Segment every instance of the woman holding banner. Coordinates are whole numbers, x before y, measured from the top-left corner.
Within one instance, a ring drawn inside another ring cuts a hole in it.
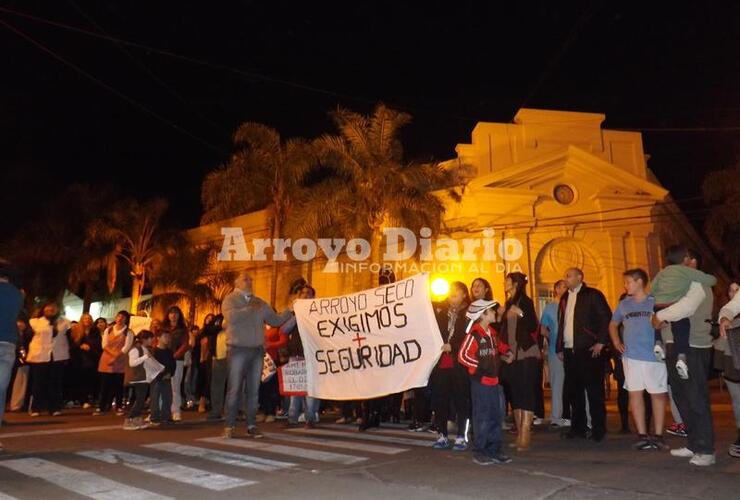
[[[435,314],[444,345],[442,346],[443,353],[431,375],[432,406],[435,413],[435,421],[439,436],[432,448],[437,449],[448,449],[450,446],[447,427],[451,405],[454,405],[457,425],[457,435],[453,447],[454,451],[465,451],[467,447],[466,438],[470,412],[470,383],[467,370],[457,362],[458,353],[464,339],[467,320],[465,315],[469,302],[468,290],[464,283],[458,281],[451,283],[451,289],[446,303],[435,308]]]
[[[294,427],[298,425],[298,419],[302,408],[305,416],[305,427],[308,429],[315,427],[319,420],[318,415],[320,400],[309,396],[290,396],[290,402],[287,427]],[[303,346],[294,316],[281,327],[281,331],[285,331],[285,327],[291,327],[287,346],[289,357],[293,358],[297,357],[304,358]],[[315,289],[308,285],[306,285],[301,288],[297,298],[302,299],[312,299],[316,297]]]
[[[511,403],[517,428],[517,441],[510,445],[520,451],[529,449],[531,438],[531,428],[538,403],[538,392],[541,388],[539,375],[541,354],[538,339],[538,324],[532,299],[527,296],[526,287],[528,280],[525,274],[517,272],[507,274],[505,282],[505,290],[508,296],[503,313],[500,332],[514,354],[513,362],[506,369],[506,378],[511,390]]]

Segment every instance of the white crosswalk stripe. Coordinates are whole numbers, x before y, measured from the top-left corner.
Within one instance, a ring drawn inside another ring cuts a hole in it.
[[[209,443],[243,448],[290,456],[296,458],[302,458],[319,461],[349,465],[368,460],[367,457],[343,454],[318,450],[295,447],[271,443],[260,440],[226,439],[219,437],[212,438],[202,438],[197,441]]]
[[[168,452],[190,457],[194,457],[228,465],[249,468],[266,472],[270,472],[295,466],[295,463],[286,462],[268,459],[249,455],[193,446],[186,445],[170,442],[164,442],[144,445],[144,447],[160,451]]]
[[[380,428],[371,428],[363,432],[382,435],[390,435],[404,437],[408,439],[416,439],[434,441],[439,437],[436,433],[422,432],[410,432],[410,431],[397,428],[390,428],[382,427]],[[322,424],[319,428],[323,429],[325,428],[350,432],[357,431],[357,427],[350,427],[346,425],[336,424]]]
[[[73,493],[98,500],[170,500],[171,497],[164,496],[117,482],[98,475],[94,473],[71,468],[38,458],[22,458],[20,459],[4,460],[0,461],[0,466],[5,467],[24,475],[44,480]]]
[[[128,467],[168,479],[217,491],[225,490],[241,486],[255,484],[256,482],[207,471],[166,461],[151,457],[110,449],[77,452],[76,454],[111,464],[122,464]]]
[[[264,432],[264,436],[272,439],[285,440],[295,443],[302,443],[319,446],[324,446],[370,452],[382,454],[393,455],[409,451],[409,448],[401,448],[389,446],[384,446],[365,443],[336,440],[325,440],[302,436]]]
[[[327,429],[315,428],[317,429],[289,429],[289,432],[302,433],[319,436],[333,436],[358,440],[372,441],[414,446],[423,447],[430,447],[431,445],[428,441],[424,440],[386,436],[365,432],[361,433],[357,432],[346,432]]]

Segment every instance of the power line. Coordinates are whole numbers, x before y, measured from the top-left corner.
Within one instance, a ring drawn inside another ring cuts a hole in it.
[[[573,43],[574,43],[581,29],[588,24],[598,7],[600,7],[600,2],[590,4],[585,10],[573,26],[565,41],[558,51],[549,59],[544,69],[539,78],[522,102],[518,109],[523,108],[536,93],[552,72]]]
[[[76,71],[94,83],[104,88],[135,107],[166,124],[182,134],[187,136],[221,155],[226,155],[228,153],[204,139],[197,136],[132,98],[96,77],[52,50],[43,44],[4,21],[0,18],[0,24],[53,58]]]
[[[0,6],[0,11],[9,14],[61,29],[131,47],[217,70],[236,74],[251,81],[256,80],[277,84],[305,91],[368,104],[375,104],[381,99],[374,99],[348,94],[335,90],[306,84],[292,80],[276,77],[260,72],[238,68],[193,57],[105,34],[97,33],[78,27],[6,8]],[[440,113],[435,109],[439,115],[458,120],[479,121],[477,117],[446,113]],[[387,101],[391,106],[404,111],[420,111],[431,108],[413,107]]]
[[[91,31],[67,24],[0,6],[0,11],[12,15],[47,25],[115,43],[132,47],[209,68],[233,73],[248,79],[278,84],[306,91],[368,104],[374,104],[383,99],[374,99],[348,94],[335,90],[306,84],[273,76],[263,73],[239,68],[192,57],[140,43]],[[740,126],[706,126],[702,127],[672,127],[616,128],[612,130],[642,132],[713,132],[740,131]],[[445,113],[438,113],[438,115],[456,119],[478,122],[481,117]],[[390,103],[399,110],[417,111],[429,108],[414,107]],[[592,14],[587,10],[583,18],[585,23]],[[580,27],[581,23],[577,23],[574,27],[575,33]],[[553,124],[558,122],[548,121],[543,123]],[[570,37],[566,41],[566,45],[570,44]],[[524,100],[523,107],[529,97]]]
[[[190,108],[193,113],[213,128],[220,129],[220,126],[192,107],[190,103],[178,92],[159,77],[140,60],[135,57],[132,53],[119,43],[115,43],[116,47],[140,69],[150,77],[162,88],[182,104]],[[78,4],[73,0],[68,0],[75,10],[89,22],[94,27],[100,32],[105,35],[110,36],[107,31],[88,14],[80,8]]]
[[[308,85],[293,81],[275,77],[262,73],[255,72],[192,57],[170,51],[115,37],[94,32],[67,24],[2,7],[0,7],[0,11],[37,22],[48,25],[116,43],[122,44],[188,62],[198,65],[235,73],[247,78],[266,81],[331,96],[355,100],[361,100],[368,103],[374,103],[375,101],[350,95],[343,94],[334,90]]]

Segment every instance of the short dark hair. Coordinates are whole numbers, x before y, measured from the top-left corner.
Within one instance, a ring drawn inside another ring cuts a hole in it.
[[[635,280],[642,280],[643,286],[647,286],[649,281],[648,274],[643,269],[639,268],[632,269],[626,270],[623,274],[624,277],[630,277]]]
[[[470,302],[470,298],[468,289],[465,283],[464,283],[460,281],[453,281],[450,285],[451,289],[456,289],[460,290],[463,294],[464,301],[466,302]]]
[[[561,279],[560,279],[556,281],[553,286],[553,291],[556,291],[558,286],[562,283],[564,284],[566,283],[565,280]]]
[[[688,248],[684,245],[680,244],[681,245],[673,245],[668,247],[665,252],[665,258],[667,262],[671,265],[675,265],[682,264],[685,258],[689,256],[689,252]]]
[[[140,342],[154,337],[154,333],[150,331],[146,329],[142,330],[136,335],[136,339]]]
[[[125,310],[121,310],[117,312],[116,316],[121,315],[125,318],[125,323],[127,327],[130,325],[130,321],[131,315],[128,311]]]
[[[703,260],[702,255],[698,252],[693,249],[689,248],[688,250],[687,248],[687,255],[688,255],[690,259],[696,260],[697,265],[697,269],[701,269],[702,268]]]

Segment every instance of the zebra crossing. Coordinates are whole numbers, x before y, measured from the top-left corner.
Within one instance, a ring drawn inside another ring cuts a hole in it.
[[[293,471],[314,470],[322,464],[333,466],[349,466],[360,465],[409,452],[418,446],[429,447],[429,439],[402,438],[380,432],[362,433],[349,429],[339,430],[328,426],[310,429],[291,429],[287,432],[266,432],[264,439],[226,439],[219,437],[193,438],[192,442],[157,441],[138,445],[126,446],[125,450],[113,448],[87,449],[51,457],[24,456],[19,458],[0,459],[0,479],[10,474],[21,482],[23,477],[36,479],[40,483],[88,498],[111,500],[160,500],[177,497],[167,490],[175,483],[188,486],[195,492],[249,491],[249,487],[270,479],[269,474],[279,474]],[[18,496],[17,491],[3,491],[4,480],[0,480],[0,500],[30,498],[37,496]],[[141,481],[136,474],[119,473],[121,467],[161,481]],[[105,464],[101,467],[84,466],[88,462]],[[162,487],[152,488],[152,483]]]

